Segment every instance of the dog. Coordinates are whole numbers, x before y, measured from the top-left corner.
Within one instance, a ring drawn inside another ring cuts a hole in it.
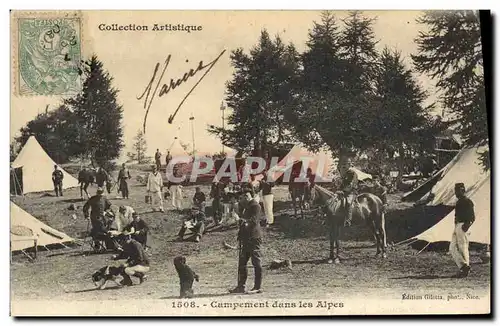
[[[199,277],[186,263],[186,258],[183,256],[178,256],[174,258],[174,265],[179,277],[180,281],[180,298],[192,298],[194,295],[194,293],[192,286],[195,279],[199,283]]]
[[[106,266],[101,268],[92,274],[92,280],[96,287],[101,290],[105,289],[108,282],[112,281],[116,284],[121,287],[121,283],[117,280],[118,276],[121,276],[124,270],[123,266],[118,267],[112,266]]]

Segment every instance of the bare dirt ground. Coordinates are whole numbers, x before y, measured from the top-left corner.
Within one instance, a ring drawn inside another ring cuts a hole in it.
[[[326,264],[325,259],[328,255],[328,243],[324,226],[319,216],[310,215],[304,220],[294,219],[286,187],[279,186],[275,191],[275,207],[276,225],[265,230],[263,254],[264,266],[274,259],[290,259],[294,262],[292,270],[264,270],[264,293],[251,298],[262,298],[313,299],[344,296],[361,298],[371,294],[400,299],[403,293],[434,294],[464,294],[472,291],[489,293],[490,281],[490,265],[481,263],[477,252],[471,250],[472,272],[466,280],[451,277],[456,271],[456,267],[446,251],[424,251],[416,256],[418,250],[408,247],[391,247],[387,259],[376,258],[371,235],[361,222],[345,230],[341,264]],[[38,260],[31,262],[22,255],[14,255],[11,264],[11,299],[16,301],[29,300],[87,301],[120,300],[132,298],[156,300],[175,299],[179,292],[178,278],[173,265],[173,258],[181,254],[186,256],[188,264],[200,275],[200,282],[194,285],[197,297],[214,298],[228,296],[227,289],[236,286],[237,250],[223,249],[223,240],[236,246],[236,229],[220,230],[209,229],[200,243],[173,241],[180,227],[182,215],[171,210],[171,203],[167,201],[165,213],[153,212],[144,202],[145,188],[132,180],[130,190],[130,200],[116,199],[116,189],[108,197],[115,205],[126,204],[135,208],[151,228],[151,271],[146,282],[139,286],[116,288],[112,285],[106,290],[96,290],[90,278],[92,273],[100,267],[110,264],[120,264],[110,260],[112,253],[100,254],[88,254],[89,246],[39,252]],[[49,225],[76,238],[81,238],[88,228],[81,210],[84,202],[79,200],[79,189],[65,190],[64,198],[51,197],[40,194],[29,194],[25,198],[17,197],[12,200],[25,210]],[[390,197],[390,211],[387,216],[388,243],[395,243],[419,233],[435,222],[418,210],[399,202],[399,195]],[[194,187],[185,187],[185,207],[189,208],[194,192]],[[249,279],[246,286],[253,286],[253,269],[249,267]],[[67,210],[72,202],[78,207],[76,211]],[[208,188],[206,184],[202,189],[208,195]],[[91,195],[95,193],[95,186],[90,188]],[[133,170],[132,174],[143,173]]]

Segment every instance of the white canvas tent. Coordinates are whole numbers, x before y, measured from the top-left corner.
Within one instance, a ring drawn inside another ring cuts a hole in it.
[[[10,204],[10,212],[11,218],[10,235],[11,251],[20,251],[34,247],[36,241],[36,246],[46,246],[73,242],[75,240],[65,234],[54,229],[37,219],[12,202]]]
[[[455,201],[454,188],[455,183],[464,182],[466,189],[466,193],[469,197],[471,193],[475,192],[479,185],[483,183],[489,176],[489,172],[483,170],[480,160],[480,155],[487,149],[484,147],[475,147],[471,148],[466,148],[461,151],[442,169],[438,172],[429,180],[418,188],[403,197],[402,199],[414,197],[413,200],[418,200],[432,193],[433,199],[427,204],[432,206],[441,205],[453,206]],[[422,189],[426,189],[430,185],[430,190],[424,192]],[[411,196],[417,193],[419,193],[419,196]]]
[[[295,145],[289,152],[275,167],[271,168],[271,172],[274,169],[278,169],[287,166],[287,162],[294,162],[306,159],[310,161],[308,167],[312,169],[313,173],[328,180],[332,179],[336,164],[333,154],[329,151],[323,150],[316,153],[312,153],[299,145]],[[354,169],[360,181],[371,179],[373,176],[355,168]],[[283,172],[275,173],[275,178],[278,178]]]
[[[22,183],[23,194],[34,192],[49,191],[54,189],[52,178],[52,174],[54,167],[56,164],[48,155],[33,135],[31,136],[26,143],[15,160],[10,166],[15,169],[22,168],[22,180],[18,180]],[[59,167],[64,176],[63,183],[63,189],[78,187],[78,180]]]
[[[491,240],[490,239],[491,228],[490,223],[491,218],[490,203],[490,176],[477,187],[469,197],[473,201],[476,219],[470,229],[469,241],[484,244],[490,244]],[[449,242],[451,241],[452,234],[454,227],[455,210],[454,210],[432,227],[411,239],[422,240],[431,243],[444,241]]]

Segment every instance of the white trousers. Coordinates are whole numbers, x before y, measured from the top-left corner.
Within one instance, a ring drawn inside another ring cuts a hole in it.
[[[162,211],[164,209],[163,204],[163,198],[161,190],[156,192],[150,192],[151,198],[151,206],[154,207],[159,201],[159,207]]]
[[[178,209],[182,209],[182,189],[179,189],[179,186],[175,185],[173,186],[171,186],[171,190],[172,204],[174,208]]]
[[[269,194],[264,196],[263,197],[264,214],[265,214],[267,221],[268,224],[273,224],[274,222],[273,206],[274,196],[273,194]]]
[[[465,265],[469,266],[469,247],[468,234],[462,230],[463,223],[456,223],[455,226],[450,244],[449,250],[453,259],[458,267],[461,268]]]

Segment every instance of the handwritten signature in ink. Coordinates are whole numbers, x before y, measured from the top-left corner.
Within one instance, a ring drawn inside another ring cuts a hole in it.
[[[205,65],[203,61],[199,61],[198,65],[195,69],[191,69],[180,78],[175,79],[171,78],[168,84],[162,82],[163,77],[170,63],[172,55],[170,53],[166,59],[162,70],[157,80],[157,75],[160,68],[160,63],[158,62],[155,67],[152,77],[142,94],[136,99],[140,100],[144,99],[144,108],[146,111],[144,118],[143,126],[144,134],[146,131],[146,125],[148,114],[157,93],[159,98],[167,94],[189,80],[204,70],[204,73],[196,83],[185,96],[178,106],[174,113],[169,116],[168,122],[171,124],[183,104],[194,90],[210,71],[220,58],[227,50],[224,50],[213,60]]]

